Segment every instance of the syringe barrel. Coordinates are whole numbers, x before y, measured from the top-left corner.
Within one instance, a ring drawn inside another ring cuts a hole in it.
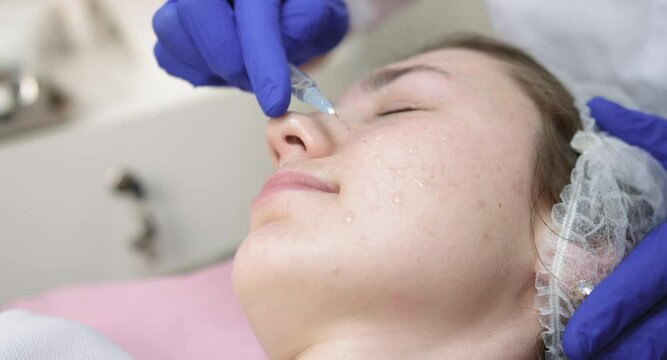
[[[310,87],[303,91],[303,101],[314,106],[321,112],[328,115],[332,115],[335,113],[334,109],[332,105],[320,92],[317,87]]]
[[[315,82],[304,73],[295,66],[289,63],[290,73],[292,94],[300,100],[305,101],[305,96],[306,90],[313,88],[317,88]]]
[[[333,115],[335,112],[332,105],[321,93],[313,80],[297,68],[297,67],[289,63],[290,69],[292,94],[301,101],[312,105],[318,109],[321,112],[328,115]]]

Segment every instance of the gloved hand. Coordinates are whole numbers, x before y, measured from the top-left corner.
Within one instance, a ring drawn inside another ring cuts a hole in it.
[[[646,236],[640,243],[606,279],[601,282],[575,312],[565,330],[563,337],[563,347],[566,354],[571,360],[586,359],[667,359],[667,223],[664,223]],[[654,156],[663,166],[667,168],[667,120],[660,117],[626,109],[602,98],[595,98],[588,103],[591,110],[591,114],[601,129],[633,145],[643,148]]]
[[[275,117],[285,113],[289,105],[291,93],[288,61],[299,65],[334,48],[344,37],[350,25],[344,0],[240,0],[235,2],[222,0],[169,0],[154,14],[153,25],[158,41],[154,50],[159,65],[170,74],[184,79],[196,86],[231,86],[255,93],[261,107],[268,116]]]

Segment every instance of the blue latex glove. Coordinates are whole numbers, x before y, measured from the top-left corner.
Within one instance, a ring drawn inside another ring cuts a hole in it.
[[[664,223],[646,236],[640,243],[606,279],[601,282],[575,312],[565,330],[563,338],[563,348],[569,359],[667,359],[667,223]],[[643,148],[650,153],[667,168],[667,121],[660,117],[626,109],[616,104],[601,98],[595,98],[589,102],[591,114],[601,129],[631,144]]]
[[[170,74],[184,79],[196,86],[231,86],[255,93],[261,107],[268,116],[276,117],[285,113],[289,105],[291,92],[288,61],[299,65],[334,48],[344,37],[350,25],[344,0],[237,0],[233,6],[226,0],[170,0],[154,14],[153,25],[158,41],[154,49],[158,64]]]

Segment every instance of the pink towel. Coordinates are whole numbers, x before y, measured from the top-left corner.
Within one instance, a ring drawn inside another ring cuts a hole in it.
[[[40,314],[62,318],[84,324],[105,336],[137,359],[205,359],[262,360],[266,357],[254,336],[233,292],[231,281],[231,262],[186,275],[108,284],[71,287],[55,291],[40,297],[12,303],[9,308],[21,308]]]

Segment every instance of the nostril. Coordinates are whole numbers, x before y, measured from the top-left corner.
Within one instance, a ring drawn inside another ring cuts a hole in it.
[[[285,141],[289,144],[296,145],[300,145],[305,150],[306,150],[306,146],[304,142],[297,136],[291,135],[289,135],[285,137]]]

